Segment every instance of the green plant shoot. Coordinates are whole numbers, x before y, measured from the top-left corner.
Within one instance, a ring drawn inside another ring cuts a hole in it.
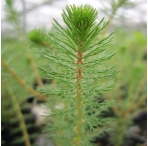
[[[106,111],[114,103],[106,101],[100,102],[94,97],[98,97],[100,93],[101,94],[112,89],[115,83],[110,79],[106,84],[105,79],[106,79],[115,75],[118,71],[113,69],[113,66],[106,67],[104,63],[112,57],[115,53],[105,54],[105,47],[111,42],[113,37],[113,33],[106,37],[101,39],[99,37],[102,31],[108,24],[108,22],[103,22],[104,18],[97,24],[98,11],[91,6],[87,5],[75,6],[74,3],[71,7],[67,6],[65,11],[64,9],[62,15],[63,20],[66,25],[66,28],[62,27],[54,18],[54,23],[53,25],[56,31],[56,34],[50,33],[47,35],[49,40],[52,42],[55,49],[57,53],[49,51],[40,53],[42,57],[47,59],[49,62],[50,69],[39,68],[43,74],[44,74],[49,78],[57,80],[57,87],[50,89],[40,89],[40,92],[46,95],[50,94],[49,100],[46,105],[50,108],[51,113],[47,116],[51,116],[53,120],[53,124],[49,123],[46,130],[50,132],[49,128],[53,130],[56,134],[55,138],[57,142],[57,145],[68,146],[91,146],[92,144],[90,141],[97,135],[102,133],[104,131],[103,128],[107,130],[107,125],[111,124],[112,119],[108,118],[102,118],[101,115],[102,111]],[[50,103],[50,99],[56,99],[61,106],[58,107]]]

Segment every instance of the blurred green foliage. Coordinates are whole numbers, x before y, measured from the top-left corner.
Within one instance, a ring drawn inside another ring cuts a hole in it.
[[[109,96],[105,95],[106,99],[107,98],[115,99],[119,103],[119,96],[121,96],[122,100],[120,104],[116,104],[116,106],[119,111],[119,117],[117,114],[117,123],[122,117],[122,113],[130,107],[128,106],[133,106],[134,108],[131,113],[127,115],[127,119],[131,118],[134,112],[138,111],[140,109],[146,110],[146,100],[136,109],[135,105],[146,92],[146,66],[147,58],[146,49],[147,37],[140,32],[134,32],[133,34],[129,34],[128,32],[117,29],[115,32],[115,38],[107,51],[110,52],[116,51],[116,55],[112,58],[109,64],[116,63],[116,67],[120,70],[116,79],[116,80],[120,80],[116,86],[116,90],[110,91]],[[24,52],[23,47],[21,42],[15,38],[5,38],[4,39],[2,35],[2,56],[11,67],[28,85],[32,87],[35,80],[35,76],[32,72],[29,62]],[[14,92],[18,97],[18,99],[22,104],[22,99],[26,99],[29,93],[19,85],[7,71],[2,67],[2,105],[3,105],[3,100],[8,96],[6,91],[8,84],[6,84],[6,78],[9,79],[9,85],[12,85]],[[44,38],[40,40],[40,37],[36,39],[33,38],[34,34],[39,33],[44,34],[41,30],[34,32],[34,30],[27,35],[29,36],[28,41],[31,47],[31,53],[32,53],[37,66],[44,65],[45,69],[51,67],[39,57],[39,52],[47,48],[47,47],[40,45],[43,40],[49,44],[48,40],[44,39]],[[120,133],[123,140],[123,136],[131,123],[130,121],[126,120],[124,122],[121,120],[123,125],[125,125],[123,129],[120,130],[121,124],[116,124],[118,130],[115,141],[117,141],[118,137],[117,135]],[[134,105],[131,104],[138,89],[140,90],[137,98],[133,103]],[[4,121],[10,115],[2,114],[2,120],[4,117]],[[142,79],[144,82],[140,88],[138,87]],[[2,110],[4,110],[3,106],[2,106]]]

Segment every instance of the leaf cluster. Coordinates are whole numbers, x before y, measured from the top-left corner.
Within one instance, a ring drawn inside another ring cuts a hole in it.
[[[34,29],[30,31],[27,35],[28,39],[32,41],[34,43],[38,45],[45,46],[47,45],[47,37],[43,34],[45,33],[45,29],[43,28],[41,29]]]

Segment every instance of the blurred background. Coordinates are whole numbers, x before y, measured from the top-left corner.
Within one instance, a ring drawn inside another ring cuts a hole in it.
[[[68,5],[73,4],[78,5],[83,4],[87,4],[91,5],[98,10],[99,14],[97,19],[98,23],[105,15],[105,21],[110,21],[109,25],[102,33],[101,37],[105,37],[114,30],[114,41],[107,47],[107,51],[112,52],[116,51],[116,55],[107,64],[116,64],[116,68],[120,70],[115,79],[119,81],[114,89],[110,92],[106,92],[102,97],[106,100],[115,100],[116,104],[111,109],[112,112],[107,115],[116,117],[116,121],[112,126],[114,130],[114,136],[112,136],[108,133],[101,137],[98,136],[94,142],[94,145],[103,146],[137,146],[146,145],[147,129],[146,125],[147,113],[146,109],[147,105],[147,89],[146,85],[147,75],[146,69],[147,63],[147,32],[147,0],[65,0],[1,0],[1,56],[2,60],[1,77],[1,125],[1,131],[2,135],[1,142],[3,146],[28,146],[32,145],[37,146],[54,146],[54,142],[49,137],[51,133],[43,132],[46,121],[51,123],[52,119],[49,118],[45,120],[43,116],[47,111],[47,110],[43,103],[45,103],[47,98],[40,95],[36,90],[40,87],[46,86],[50,88],[57,85],[52,79],[48,80],[38,71],[37,67],[41,66],[45,68],[50,69],[51,66],[40,57],[39,52],[49,49],[54,50],[51,43],[44,34],[50,32],[56,32],[52,27],[53,19],[54,18],[64,27],[66,27],[62,20],[61,14],[63,9]]]

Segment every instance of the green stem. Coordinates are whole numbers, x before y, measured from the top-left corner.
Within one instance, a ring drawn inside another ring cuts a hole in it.
[[[139,108],[137,107],[141,106],[142,103],[146,100],[147,100],[147,95],[143,95],[145,96],[142,96],[140,100],[136,103],[135,108]],[[130,106],[123,114],[124,114],[125,117],[126,115],[134,110],[134,107]],[[133,102],[132,101],[132,103],[133,103]]]
[[[120,6],[121,7],[125,2],[125,0],[119,0],[119,1],[116,5],[112,10],[112,12],[110,16],[109,17],[109,21],[108,19],[109,22],[107,26],[102,33],[101,37],[103,38],[105,35],[108,29],[108,27],[109,27],[111,22],[114,17],[114,16],[116,13],[116,12]]]
[[[108,22],[109,20],[109,22],[107,26],[102,33],[101,37],[103,38],[105,35],[107,31],[109,26],[110,26],[110,24],[113,18],[115,13],[112,13],[110,16]]]
[[[13,15],[13,18],[15,26],[19,34],[24,45],[27,52],[27,55],[30,61],[32,67],[35,73],[37,80],[39,86],[42,87],[43,87],[43,84],[42,79],[41,79],[38,71],[36,65],[34,61],[31,53],[30,52],[29,46],[27,44],[26,40],[22,31],[18,23],[16,16]]]
[[[22,87],[24,87],[31,93],[36,97],[41,100],[45,100],[46,98],[46,96],[44,96],[44,97],[40,95],[40,94],[30,87],[28,87],[26,83],[11,69],[5,61],[4,59],[1,59],[1,62],[2,64],[8,71],[18,82]]]
[[[19,121],[19,122],[22,132],[25,142],[25,146],[31,146],[31,145],[28,132],[27,131],[26,125],[24,119],[24,118],[19,105],[16,98],[13,93],[11,89],[10,92],[12,99],[12,103],[16,111]]]

